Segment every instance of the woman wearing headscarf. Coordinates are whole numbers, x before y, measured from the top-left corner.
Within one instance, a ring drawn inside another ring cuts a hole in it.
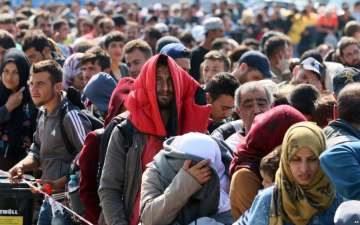
[[[27,81],[29,76],[30,64],[27,58],[23,52],[15,48],[11,48],[5,53],[3,63],[0,68],[1,79],[0,80],[0,169],[4,170],[8,170],[16,163],[25,157],[27,149],[29,148],[32,142],[32,137],[35,130],[36,115],[37,111],[31,100],[31,99],[27,85]]]
[[[230,162],[232,158],[227,158],[220,149],[216,141],[209,136],[199,133],[188,133],[184,135],[171,138],[164,142],[164,149],[159,152],[143,174],[141,188],[141,220],[144,225],[165,225],[169,224],[173,225],[202,224],[212,225],[225,224],[232,224],[232,220],[230,212],[230,201],[228,193],[229,187],[229,178],[226,174],[226,169],[225,162]]]
[[[80,66],[81,58],[82,58],[84,54],[82,53],[75,53],[66,58],[63,67],[63,86],[66,91],[71,86],[75,88],[77,90],[81,92],[84,88],[85,84]]]
[[[246,218],[241,217],[235,224],[268,225],[287,225],[291,224],[300,225],[311,225],[320,224],[329,225],[334,224],[334,215],[338,206],[342,203],[342,198],[336,192],[327,176],[323,172],[320,167],[319,156],[326,148],[325,137],[320,127],[313,123],[309,122],[301,122],[290,127],[286,133],[282,143],[282,150],[279,168],[276,175],[275,181],[275,185],[260,192],[255,199],[247,217],[247,222],[242,221]]]
[[[259,169],[261,159],[275,148],[280,145],[287,130],[290,126],[298,122],[306,121],[306,117],[293,107],[286,105],[282,105],[273,108],[268,111],[261,114],[256,117],[253,124],[245,138],[242,140],[234,153],[234,158],[230,167],[230,174],[232,177],[230,188],[230,195],[232,210],[232,215],[235,220],[239,218],[246,210],[250,208],[253,201],[257,193],[262,187],[262,180]]]

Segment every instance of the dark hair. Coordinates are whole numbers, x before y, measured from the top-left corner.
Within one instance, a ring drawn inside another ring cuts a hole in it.
[[[171,43],[180,43],[180,40],[177,38],[173,36],[167,35],[168,36],[164,36],[159,39],[156,43],[156,48],[155,46],[156,52],[157,53],[159,53],[164,46]]]
[[[113,31],[109,33],[105,36],[104,43],[104,47],[107,48],[108,48],[111,42],[121,42],[125,43],[126,37],[125,39],[125,35],[122,32],[118,31]]]
[[[290,105],[297,109],[298,110],[305,115],[307,115],[312,116],[314,112],[315,112],[317,99],[320,97],[320,93],[313,85],[305,84],[300,84],[294,88],[290,94],[289,99]]]
[[[145,36],[151,39],[155,39],[157,40],[161,38],[162,36],[161,32],[157,29],[153,27],[151,27],[145,30]]]
[[[251,48],[252,47],[256,47],[251,49],[255,50],[258,50],[259,48],[259,41],[255,40],[257,39],[251,38],[247,38],[243,40],[241,44],[246,46],[247,47]]]
[[[30,71],[30,75],[34,74],[35,73],[46,72],[49,74],[50,78],[52,84],[54,84],[62,82],[63,73],[62,68],[56,61],[52,60],[44,60],[33,64],[31,67]]]
[[[360,124],[360,116],[359,118],[360,112],[360,84],[358,83],[352,83],[347,85],[340,91],[340,92],[338,96],[338,104],[339,118],[351,123]]]
[[[350,21],[346,23],[344,30],[344,35],[350,37],[352,37],[356,34],[354,33],[360,32],[360,23],[356,21]]]
[[[327,126],[329,121],[333,120],[333,113],[334,105],[336,104],[336,100],[334,97],[333,93],[329,91],[330,92],[325,92],[321,94],[320,98],[318,99],[316,109],[313,115],[312,119],[318,126],[323,127]]]
[[[269,58],[274,56],[278,51],[279,50],[285,47],[288,42],[287,41],[283,36],[274,36],[268,39],[265,44],[264,48],[264,52]]]
[[[236,63],[240,59],[243,54],[251,50],[250,48],[244,45],[242,45],[236,48],[229,54],[229,58],[232,64]]]
[[[157,67],[163,66],[168,67],[168,56],[161,54],[160,54],[158,59],[157,62]]]
[[[283,33],[276,31],[267,31],[262,37],[259,44],[260,51],[264,53],[265,52],[264,50],[266,42],[271,38],[271,37],[284,35]],[[259,15],[261,15],[260,13]]]
[[[33,11],[32,8],[28,7],[24,7],[22,8],[17,12],[23,14],[27,17],[29,18],[30,17],[33,15]]]
[[[354,44],[358,46],[358,48],[360,48],[360,44],[355,38],[351,37],[342,37],[338,43],[338,47],[340,55],[341,56],[343,56],[343,49],[349,46]]]
[[[76,52],[84,53],[93,47],[94,47],[94,45],[91,41],[85,40],[81,41],[80,41],[76,43],[73,47],[73,51]]]
[[[102,19],[106,17],[106,15],[102,14],[96,14],[98,15],[94,15],[92,19],[92,21],[94,25],[98,25],[98,24]]]
[[[97,61],[102,70],[104,70],[111,67],[111,59],[109,55],[102,49],[99,47],[88,50],[85,53],[83,57],[82,56],[81,62],[80,64],[82,65],[88,62],[95,64]]]
[[[277,171],[279,167],[281,152],[281,145],[277,147],[276,148],[261,159],[260,166],[260,170],[264,171],[267,175],[271,176],[273,182],[275,180],[275,176]]]
[[[152,50],[149,44],[146,42],[140,39],[135,39],[137,40],[134,40],[127,42],[123,48],[123,50],[124,54],[128,54],[137,49],[143,53],[146,57],[146,58],[150,58],[153,55]]]
[[[34,26],[36,27],[38,26],[38,22],[39,18],[44,18],[45,20],[49,20],[49,14],[44,12],[42,12],[38,14],[34,17]]]
[[[30,22],[26,20],[20,20],[22,21],[18,21],[16,25],[20,30],[26,30],[30,29]]]
[[[24,52],[31,48],[35,48],[38,51],[42,52],[46,46],[47,47],[52,48],[51,44],[48,39],[43,32],[39,31],[28,31],[25,35],[23,39],[22,46],[22,48]]]
[[[0,24],[14,24],[15,26],[16,22],[16,18],[15,17],[10,15],[11,14],[0,14]]]
[[[53,24],[53,30],[55,31],[59,30],[62,26],[68,24],[68,22],[64,19],[58,19],[60,20],[56,20]]]
[[[315,59],[320,63],[323,65],[324,65],[323,62],[323,58],[319,51],[316,49],[311,49],[306,51],[305,51],[302,55],[300,59],[301,62],[310,57],[314,58]]]
[[[127,21],[125,20],[124,16],[120,15],[121,14],[117,14],[113,16],[112,15],[112,19],[116,27],[117,26],[123,26],[127,25]]]
[[[354,7],[356,7],[360,6],[360,1],[357,1],[354,3]]]
[[[225,45],[228,43],[226,38],[222,37],[223,38],[216,38],[211,44],[212,46],[212,50],[220,50],[224,48],[224,44]]]
[[[221,72],[212,77],[206,85],[205,89],[210,95],[213,101],[215,100],[222,95],[226,95],[234,97],[236,89],[238,88],[240,84],[239,83],[237,79],[230,73],[225,72]]]
[[[191,42],[195,42],[195,40],[191,33],[192,32],[182,32],[179,37],[180,41],[185,45],[187,45],[191,43]]]
[[[10,33],[5,30],[0,30],[0,46],[5,49],[7,49],[11,48],[16,47],[15,39],[14,38]]]

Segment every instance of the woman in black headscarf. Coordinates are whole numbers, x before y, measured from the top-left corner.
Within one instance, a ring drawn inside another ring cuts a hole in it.
[[[5,170],[9,169],[20,160],[25,157],[27,149],[29,148],[32,142],[32,136],[35,130],[36,116],[37,111],[31,100],[31,99],[27,85],[27,81],[29,77],[30,65],[29,61],[23,52],[15,48],[10,48],[5,54],[0,69],[0,142],[0,169]]]

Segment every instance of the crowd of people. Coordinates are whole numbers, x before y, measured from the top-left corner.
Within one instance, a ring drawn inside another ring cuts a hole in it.
[[[279,4],[267,5],[260,9],[247,8],[239,3],[230,3],[225,0],[211,4],[211,11],[205,11],[199,2],[191,4],[184,2],[169,5],[165,3],[144,7],[136,3],[118,3],[109,1],[87,2],[84,6],[75,0],[69,5],[53,4],[34,9],[25,2],[22,6],[12,7],[10,1],[2,1],[0,12],[0,170],[8,171],[13,182],[18,182],[23,174],[31,174],[37,178],[36,182],[51,189],[52,194],[67,193],[58,201],[67,205],[92,224],[106,225],[196,225],[231,225],[277,225],[286,224],[303,225],[360,224],[360,216],[360,179],[360,1],[350,5],[344,1],[340,8],[320,4],[316,9],[311,2],[301,10],[290,4],[286,8]],[[44,198],[39,209],[34,211],[34,223],[39,225],[82,224],[73,214],[56,206],[51,198]]]

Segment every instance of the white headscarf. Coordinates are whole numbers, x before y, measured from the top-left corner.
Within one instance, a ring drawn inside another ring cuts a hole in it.
[[[80,64],[81,56],[82,58],[84,54],[82,53],[75,53],[71,55],[65,60],[63,67],[63,86],[66,91],[70,85],[71,87],[73,78],[81,73],[81,69],[79,65]]]
[[[210,159],[211,163],[218,175],[220,180],[220,198],[218,208],[218,213],[225,212],[231,209],[229,195],[229,179],[226,174],[225,167],[222,161],[221,156],[221,152],[219,147],[215,140],[213,140],[210,136],[200,133],[191,132],[181,136],[176,137],[171,144],[176,150],[187,154],[196,156],[205,159]]]

